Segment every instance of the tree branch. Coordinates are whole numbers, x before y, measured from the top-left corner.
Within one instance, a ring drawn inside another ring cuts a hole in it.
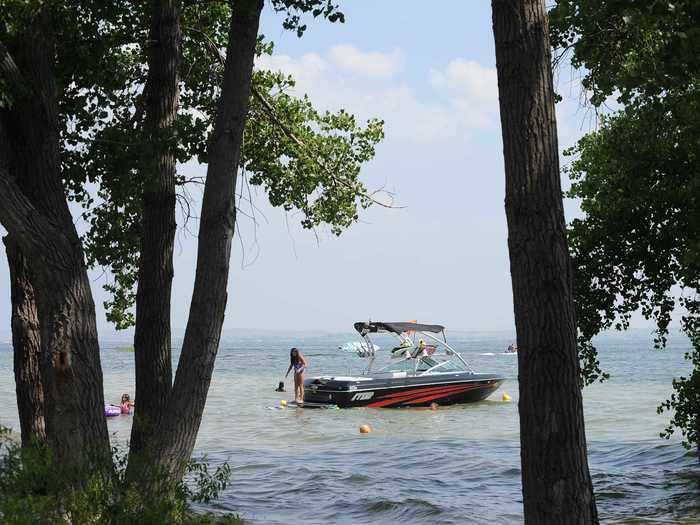
[[[27,253],[40,256],[44,259],[52,258],[51,252],[59,249],[57,245],[67,241],[62,233],[42,214],[35,208],[21,190],[5,165],[0,161],[0,222]]]
[[[56,245],[64,240],[68,242],[62,232],[51,223],[49,219],[36,208],[21,189],[12,173],[8,133],[4,124],[0,119],[0,223],[14,238],[24,251],[46,259],[52,256],[52,250],[46,248],[50,246],[59,249]]]
[[[0,78],[4,80],[12,95],[18,99],[30,98],[32,95],[32,91],[20,71],[13,57],[2,41],[0,41]]]
[[[393,209],[402,209],[402,206],[396,206],[379,201],[374,196],[379,190],[371,192],[358,190],[342,178],[338,178],[332,170],[328,169],[325,165],[310,149],[303,141],[299,139],[287,125],[280,119],[271,103],[252,84],[251,89],[252,95],[261,103],[271,121],[280,128],[285,135],[298,147],[301,149],[335,182],[353,190],[358,196],[382,207]],[[212,57],[219,62],[222,67],[225,65],[225,58],[215,44],[206,33],[196,28],[187,26],[187,29],[190,29],[200,34],[204,37],[207,49]],[[387,191],[383,192],[391,196],[393,201],[393,195]]]
[[[331,180],[344,186],[353,189],[359,196],[368,200],[373,203],[386,208],[397,209],[405,208],[400,206],[396,206],[379,201],[374,196],[378,191],[369,192],[365,191],[357,191],[345,180],[336,176],[332,170],[328,169],[325,165],[310,149],[302,140],[295,136],[291,129],[278,117],[274,108],[268,100],[252,85],[251,90],[253,95],[262,105],[271,120],[282,130],[284,134],[300,148],[305,151],[314,162],[324,171],[330,176]],[[388,192],[384,192],[390,195],[392,195]]]

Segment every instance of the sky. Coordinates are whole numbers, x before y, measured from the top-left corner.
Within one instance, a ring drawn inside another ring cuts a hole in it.
[[[268,10],[262,15],[261,32],[276,44],[274,55],[257,61],[256,67],[282,70],[296,77],[296,95],[308,94],[317,108],[352,112],[362,121],[374,117],[385,120],[386,139],[378,146],[376,156],[363,170],[361,178],[369,189],[385,188],[393,193],[397,209],[374,207],[361,213],[359,222],[337,238],[323,229],[315,233],[300,228],[300,216],[271,208],[262,190],[252,192],[257,209],[255,222],[239,213],[239,234],[235,240],[224,334],[234,334],[243,329],[259,331],[349,331],[353,322],[361,320],[410,320],[444,324],[449,329],[471,331],[514,330],[504,205],[504,175],[490,4],[487,0],[442,0],[438,3],[391,0],[373,2],[344,0],[340,3],[347,19],[343,25],[312,19],[302,39],[282,29],[282,17]],[[575,73],[565,70],[557,74],[557,89],[564,97],[557,110],[560,148],[571,146],[579,136],[593,128],[591,112],[582,106]],[[187,318],[196,260],[196,236],[181,229],[177,237],[172,317],[175,334],[183,333]],[[0,253],[0,341],[9,339],[9,283],[5,255]],[[106,278],[99,269],[91,273],[101,337],[116,337],[115,330],[104,320],[102,287]],[[186,175],[205,175],[206,166],[186,165],[179,168]],[[567,219],[577,214],[576,203],[566,203]]]

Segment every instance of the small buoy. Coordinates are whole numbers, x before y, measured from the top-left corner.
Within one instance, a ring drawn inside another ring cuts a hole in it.
[[[506,393],[503,393],[502,397],[502,401],[511,401],[511,396]]]
[[[287,405],[287,401],[285,400],[280,400],[280,406],[282,407],[286,407]]]
[[[371,428],[367,425],[361,425],[359,429],[360,433],[366,434],[371,432]]]

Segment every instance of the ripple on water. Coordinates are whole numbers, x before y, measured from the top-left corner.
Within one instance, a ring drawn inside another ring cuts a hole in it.
[[[648,442],[606,443],[592,443],[589,449],[597,500],[604,516],[612,523],[697,523],[700,515],[700,474],[693,454],[689,454],[676,443],[649,441]]]
[[[342,512],[347,519],[354,519],[358,521],[363,521],[367,519],[386,523],[395,523],[404,522],[408,519],[412,521],[426,520],[425,523],[446,522],[439,519],[440,515],[444,513],[443,509],[432,503],[419,497],[409,497],[399,500],[393,500],[376,497],[374,498],[365,498],[349,503],[338,503],[333,506],[338,512]]]
[[[281,513],[292,513],[298,521],[306,523],[391,523],[398,522],[409,524],[463,522],[467,515],[476,523],[472,510],[492,519],[517,516],[520,511],[519,479],[517,466],[509,461],[485,460],[479,444],[443,440],[433,449],[420,442],[395,446],[387,440],[381,440],[378,446],[366,451],[364,444],[350,443],[343,447],[326,446],[323,451],[298,455],[286,450],[266,451],[243,449],[236,451],[239,467],[234,466],[233,484],[223,495],[220,507],[241,512],[252,520],[261,523],[273,523]],[[503,502],[504,491],[513,495]],[[502,511],[495,512],[497,498]],[[258,462],[250,461],[248,457],[256,457]],[[508,447],[496,445],[506,451]]]

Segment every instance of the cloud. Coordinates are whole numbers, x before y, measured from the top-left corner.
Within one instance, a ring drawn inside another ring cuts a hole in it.
[[[496,126],[498,115],[498,97],[497,74],[496,69],[483,66],[476,61],[461,59],[456,59],[449,62],[444,70],[430,70],[430,81],[433,87],[440,91],[445,92],[458,115],[468,119],[474,128],[491,128]]]
[[[463,59],[452,60],[444,68],[424,71],[424,83],[412,81],[411,86],[401,76],[404,59],[403,53],[398,49],[385,53],[377,51],[363,51],[352,46],[333,46],[325,53],[308,53],[298,57],[280,55],[259,57],[256,67],[285,71],[296,79],[295,95],[308,94],[317,107],[334,111],[343,108],[356,115],[362,120],[375,117],[385,120],[386,141],[416,144],[465,142],[477,130],[496,130],[498,123],[498,101],[495,69],[483,66],[477,62]]]
[[[388,53],[378,52],[364,52],[353,46],[347,45],[338,45],[331,48],[328,54],[330,59],[338,68],[349,73],[370,78],[391,78],[402,69],[403,63],[403,55],[399,49],[395,49]]]
[[[484,67],[476,61],[460,59],[450,61],[444,70],[434,70],[430,72],[431,83],[436,87],[446,89],[457,97],[477,100],[491,104],[497,104],[498,99],[497,73],[495,68]]]

